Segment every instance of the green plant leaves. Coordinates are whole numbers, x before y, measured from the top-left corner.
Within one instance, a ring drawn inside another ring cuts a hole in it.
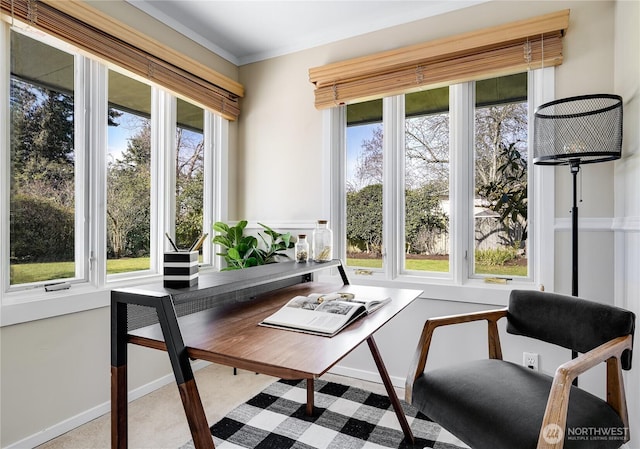
[[[277,262],[278,257],[289,257],[283,251],[293,247],[292,237],[290,233],[282,234],[263,224],[259,223],[267,237],[261,233],[257,233],[265,247],[260,249],[258,239],[252,235],[245,236],[244,231],[248,223],[246,220],[241,220],[234,227],[222,222],[217,222],[213,225],[213,229],[220,233],[213,238],[213,242],[221,246],[225,251],[216,254],[224,257],[227,264],[222,270],[226,271],[245,268],[260,265]]]

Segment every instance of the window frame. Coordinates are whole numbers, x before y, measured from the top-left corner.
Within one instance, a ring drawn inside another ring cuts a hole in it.
[[[554,175],[552,170],[542,170],[529,159],[528,163],[529,205],[529,272],[527,278],[510,280],[507,285],[486,284],[482,275],[473,275],[472,261],[465,260],[465,255],[473,254],[474,236],[473,207],[473,158],[468,158],[468,149],[474,147],[475,86],[472,82],[450,85],[450,141],[451,161],[450,195],[453,207],[450,219],[450,273],[426,273],[404,270],[404,235],[404,95],[383,98],[383,172],[383,270],[366,270],[366,276],[356,267],[347,267],[350,278],[355,282],[372,285],[392,285],[396,287],[421,288],[429,298],[477,303],[505,305],[508,295],[494,292],[508,292],[513,288],[536,289],[542,286],[549,290],[553,290],[554,244],[547,236],[554,236]],[[336,257],[346,259],[346,106],[338,106],[324,111],[326,159],[326,165],[330,167],[328,205],[335,237]],[[528,71],[529,134],[528,141],[530,149],[533,143],[533,114],[536,107],[554,97],[554,67]]]
[[[56,292],[45,292],[43,286],[48,281],[10,286],[9,245],[1,245],[2,267],[0,271],[0,327],[19,323],[108,306],[110,302],[110,289],[159,280],[162,276],[162,252],[170,247],[164,236],[165,232],[173,232],[175,225],[175,177],[165,156],[167,151],[175,151],[176,97],[163,89],[120,68],[105,64],[66,44],[59,44],[56,38],[42,33],[19,29],[17,31],[46,44],[61,48],[74,55],[76,76],[74,97],[75,129],[76,161],[76,201],[82,212],[76,211],[76,278],[64,280],[71,283],[71,289]],[[108,69],[119,71],[151,85],[152,93],[152,180],[151,264],[149,270],[120,274],[106,275],[106,177],[108,78]],[[215,221],[227,219],[229,121],[221,116],[203,108],[204,120],[205,182],[203,229],[207,232]],[[10,49],[11,26],[3,20],[0,24],[0,45],[3,63],[0,72],[0,101],[5,117],[9,117]],[[10,185],[8,176],[0,176],[0,237],[8,243],[10,232]],[[0,121],[0,141],[4,144],[0,154],[3,169],[8,173],[10,166],[9,136],[10,124],[8,119]],[[220,266],[211,239],[207,238],[203,246],[204,260],[200,270],[214,269]]]

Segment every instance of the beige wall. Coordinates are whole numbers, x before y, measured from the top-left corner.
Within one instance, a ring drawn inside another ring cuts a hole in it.
[[[140,29],[210,63],[212,67],[244,84],[246,93],[239,122],[230,127],[231,152],[229,162],[230,197],[229,218],[271,222],[314,221],[321,211],[322,181],[328,174],[322,170],[322,113],[313,107],[313,87],[308,81],[308,69],[314,66],[571,7],[571,24],[564,43],[566,62],[557,69],[556,94],[558,98],[577,94],[616,90],[634,93],[635,111],[633,117],[638,121],[638,42],[638,2],[617,6],[609,2],[526,2],[490,2],[465,10],[278,58],[237,68],[140,14],[123,0],[112,2],[91,2],[113,15],[139,25]],[[105,308],[7,327],[0,329],[1,404],[0,446],[5,447],[102,405],[109,399],[109,310]],[[620,215],[638,216],[638,180],[640,176],[637,127],[631,138],[635,155],[627,168],[604,163],[584,171],[582,217],[613,217],[614,168],[628,180],[620,186],[627,196]],[[377,338],[392,377],[403,378],[421,321],[425,316],[478,309],[477,305],[424,300],[417,304],[407,318],[394,321]],[[588,258],[581,262],[581,273],[591,295],[606,297],[613,295],[615,279],[613,272],[614,240],[612,232],[583,233]],[[141,386],[171,372],[164,354],[142,349],[132,349],[131,388]],[[543,369],[550,372],[565,354],[522,342],[505,349],[516,361],[524,349],[541,352]],[[556,285],[568,292],[569,263],[564,257],[568,247],[567,232],[558,232]],[[567,218],[569,177],[556,168],[558,196],[555,209],[559,218]],[[365,372],[371,368],[368,356],[356,354],[343,364],[346,369]],[[621,76],[614,78],[614,36],[617,50],[637,56],[635,62],[615,62]],[[628,389],[638,417],[639,376],[633,373],[635,382]],[[626,275],[635,279],[635,289],[625,293],[638,310],[638,274],[630,271]],[[640,254],[637,233],[631,232],[623,244],[634,245],[627,251]],[[453,338],[452,343],[465,346],[466,334]],[[637,254],[628,267],[638,268]],[[614,19],[624,23],[622,28],[614,27]],[[448,350],[438,356],[446,362]],[[628,34],[636,40],[635,44],[628,42]]]

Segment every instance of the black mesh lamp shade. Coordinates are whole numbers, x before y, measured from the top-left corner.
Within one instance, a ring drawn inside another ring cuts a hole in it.
[[[572,238],[572,295],[578,296],[578,242],[577,231],[578,210],[577,206],[576,177],[581,164],[603,162],[621,158],[622,142],[622,98],[616,95],[604,94],[596,94],[566,98],[545,103],[536,109],[534,117],[533,163],[540,165],[569,165],[573,179]]]
[[[615,95],[598,94],[573,97],[549,102],[537,108],[534,118],[534,136],[533,163],[541,165],[565,165],[595,163],[613,160],[621,158],[622,142],[622,97]]]

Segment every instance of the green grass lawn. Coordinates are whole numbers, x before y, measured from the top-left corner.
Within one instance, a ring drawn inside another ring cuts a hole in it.
[[[449,272],[449,260],[417,259],[406,259],[406,266],[407,270],[439,272]],[[504,276],[527,276],[527,266],[493,266],[476,264],[476,272],[479,274],[486,274]],[[382,259],[367,259],[347,258],[347,266],[357,268],[382,268]]]
[[[45,281],[53,279],[61,279],[70,278],[75,275],[73,262],[55,262],[51,263],[11,264],[11,285]],[[150,268],[150,257],[140,258],[107,259],[107,274],[113,274],[145,270]],[[407,259],[406,264],[408,270],[439,272],[448,272],[450,263],[446,260],[416,259]],[[486,274],[504,276],[527,276],[527,266],[487,266],[477,265],[476,269],[479,274]],[[347,266],[359,268],[382,268],[382,259],[363,259],[347,258]]]
[[[52,262],[50,263],[15,264],[10,266],[11,278],[11,284],[13,285],[45,281],[53,279],[63,279],[75,277],[74,262]],[[113,259],[107,260],[107,273],[112,274],[150,269],[150,257],[143,257],[141,258],[133,258]]]

